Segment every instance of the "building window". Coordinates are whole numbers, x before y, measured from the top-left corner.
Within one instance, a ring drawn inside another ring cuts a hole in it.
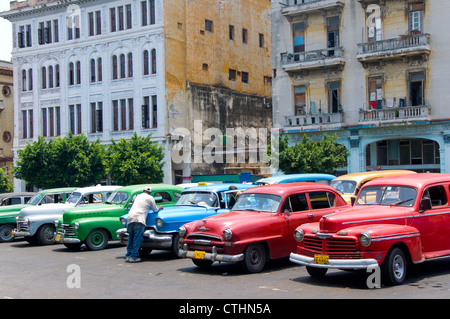
[[[152,74],[156,74],[157,70],[157,66],[156,62],[157,64],[156,57],[156,49],[152,49],[151,51],[152,65]]]
[[[249,83],[249,76],[248,72],[241,72],[241,79],[243,83]]]
[[[229,40],[234,40],[234,25],[229,25]]]
[[[79,15],[73,14],[75,15],[71,15],[67,16],[67,38],[68,40],[79,39],[80,37],[80,22]]]
[[[425,73],[423,72],[418,72],[414,73],[410,73],[409,76],[409,84],[408,82],[409,90],[409,97],[410,105],[413,106],[418,106],[425,105],[425,95],[424,97],[425,89]]]
[[[260,32],[259,37],[259,46],[260,48],[264,48],[264,34],[261,34]]]
[[[245,44],[247,44],[248,40],[248,30],[244,28],[242,30],[242,42]]]
[[[295,116],[305,115],[306,113],[306,96],[305,91],[306,93],[306,88],[303,86],[296,86],[298,87],[294,87],[294,108]]]
[[[144,102],[142,106],[142,128],[157,128],[158,124],[157,115],[157,96],[155,95],[151,95],[153,96],[148,96],[144,97]]]
[[[100,35],[101,33],[101,11],[96,11],[94,12],[89,12],[88,15],[88,25],[89,31],[88,29],[89,35],[89,36]]]
[[[31,47],[32,45],[32,38],[31,25],[27,25],[25,26],[21,26],[19,27],[18,38],[18,47],[20,48]]]
[[[110,11],[110,30],[111,32],[115,32],[116,30],[116,8],[111,8]]]
[[[60,124],[61,126],[60,115],[60,107],[46,107],[48,108],[43,108],[41,109],[42,113],[42,136],[47,137],[59,136],[61,131]]]
[[[230,69],[229,70],[229,80],[232,81],[236,81],[236,70]]]
[[[101,82],[102,80],[102,60],[101,58],[97,58],[97,60],[93,59],[90,60],[90,79],[91,83],[96,82]]]
[[[143,54],[143,73],[144,75],[148,75],[149,73],[149,53],[146,49]]]
[[[339,113],[343,111],[341,106],[340,99],[340,82],[333,82],[328,84],[328,103],[329,113]]]
[[[46,89],[47,87],[47,82],[46,67],[42,67],[41,70],[41,87],[42,89]]]
[[[75,73],[74,64],[75,63],[71,62],[69,64],[69,85],[74,85],[75,83]]]
[[[413,3],[409,4],[409,30],[411,34],[419,34],[423,32],[423,22],[424,4],[423,2],[419,2],[417,3]]]
[[[78,104],[74,105],[69,105],[69,130],[75,135],[81,134],[82,132],[81,119],[81,104]]]
[[[294,48],[293,46],[294,57],[294,61],[299,61],[299,57],[298,53],[306,51],[305,50],[305,24],[303,23],[297,23],[293,25],[293,40]]]
[[[102,102],[94,102],[92,103],[91,104],[91,133],[96,133],[103,132],[103,106]]]
[[[127,98],[129,99],[112,100],[113,110],[113,131],[119,131],[134,130],[134,104],[132,98]]]
[[[148,0],[144,1],[141,1],[141,25],[143,26],[152,25],[156,23],[155,18],[155,0]]]
[[[112,58],[112,74],[113,80],[117,79],[118,77],[118,64],[117,57],[115,54]]]
[[[127,58],[127,75],[129,78],[133,77],[133,58],[132,53],[128,53]]]
[[[381,109],[382,107],[382,101],[383,97],[382,90],[382,85],[383,81],[382,77],[372,77],[368,79],[368,91],[369,105],[369,109]]]
[[[205,30],[209,32],[213,32],[213,21],[206,19],[205,20]]]

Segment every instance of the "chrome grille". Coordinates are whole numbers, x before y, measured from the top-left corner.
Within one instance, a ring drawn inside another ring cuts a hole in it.
[[[17,222],[17,229],[20,231],[29,231],[28,221],[27,223],[27,221],[19,220]]]
[[[300,253],[311,257],[315,254],[324,254],[329,255],[330,258],[338,259],[349,258],[361,258],[361,254],[358,250],[358,241],[354,238],[339,238],[333,237],[326,239],[321,239],[314,236],[305,236],[304,241],[304,245],[301,249]]]
[[[73,226],[71,226],[67,224],[62,224],[60,228],[59,227],[58,232],[64,234],[64,236],[76,236],[77,234]]]

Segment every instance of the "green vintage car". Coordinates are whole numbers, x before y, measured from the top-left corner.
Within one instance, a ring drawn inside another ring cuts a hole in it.
[[[68,209],[63,214],[62,219],[55,221],[56,231],[55,242],[64,244],[68,249],[79,249],[83,243],[90,250],[99,250],[104,249],[107,245],[109,240],[118,240],[116,233],[117,230],[123,227],[120,220],[121,215],[127,214],[133,203],[135,198],[138,194],[142,193],[145,186],[150,186],[152,189],[152,195],[158,205],[166,206],[174,206],[181,195],[183,188],[176,186],[164,184],[141,184],[122,187],[113,193],[104,204],[98,204],[87,207],[81,207]]]
[[[44,190],[41,191],[36,194],[29,200],[27,204],[20,204],[0,207],[0,242],[9,242],[14,240],[13,231],[16,226],[16,217],[18,217],[20,210],[25,207],[29,206],[33,206],[50,203],[63,203],[76,188],[77,187],[69,187],[65,188],[56,188]]]

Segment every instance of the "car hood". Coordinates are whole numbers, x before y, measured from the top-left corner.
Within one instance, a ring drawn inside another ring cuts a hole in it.
[[[33,205],[25,204],[18,204],[16,205],[12,205],[4,206],[0,207],[0,217],[4,215],[11,214],[9,213],[15,212],[19,212],[22,208],[30,206],[32,206]]]
[[[213,216],[196,221],[190,224],[190,234],[195,233],[203,233],[211,235],[221,236],[224,230],[228,228],[232,230],[234,235],[241,232],[250,235],[257,232],[261,229],[261,225],[268,226],[272,223],[277,223],[279,214],[275,213],[248,211],[231,211],[229,212]]]
[[[71,204],[65,203],[58,203],[56,204],[45,204],[37,206],[28,206],[21,209],[19,214],[19,218],[22,219],[28,216],[41,215],[49,215],[56,214],[60,213],[61,214],[66,210],[70,208],[75,207]]]
[[[223,210],[217,208],[213,208],[201,206],[191,205],[176,205],[171,207],[166,207],[156,213],[150,212],[147,216],[146,224],[149,226],[155,225],[155,219],[157,218],[162,219],[165,223],[176,222],[188,222],[209,216]]]
[[[373,206],[355,206],[350,209],[341,211],[323,216],[319,222],[319,228],[321,232],[333,233],[343,229],[359,225],[374,224],[396,224],[409,225],[411,222],[411,218],[414,209],[410,207],[386,206],[375,205]]]
[[[69,223],[76,219],[102,216],[112,212],[113,211],[123,209],[122,205],[110,204],[94,204],[80,207],[71,208],[65,211],[63,215],[63,223]]]

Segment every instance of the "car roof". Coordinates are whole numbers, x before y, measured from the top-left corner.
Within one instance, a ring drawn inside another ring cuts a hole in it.
[[[92,192],[113,191],[117,189],[122,187],[123,186],[111,185],[100,185],[96,186],[91,186],[79,188],[78,187],[75,191],[83,194]]]
[[[274,194],[282,196],[286,194],[291,194],[295,192],[311,191],[322,190],[327,189],[325,190],[337,191],[332,187],[326,184],[321,183],[309,182],[295,182],[293,183],[286,183],[266,185],[256,187],[245,191],[245,193],[263,193]]]
[[[32,196],[36,194],[35,192],[14,192],[12,193],[2,193],[0,194],[0,198],[4,198],[20,196]]]
[[[63,187],[61,188],[57,188],[47,189],[39,191],[39,193],[43,194],[54,193],[73,192],[76,188],[77,190],[77,187]]]
[[[117,189],[117,191],[130,191],[132,192],[140,190],[143,191],[144,187],[149,186],[151,187],[152,191],[175,190],[182,192],[183,188],[174,185],[168,184],[135,184],[137,185],[133,185],[123,186]]]
[[[364,186],[374,185],[378,185],[395,184],[399,185],[421,187],[432,184],[441,183],[450,183],[450,174],[436,173],[415,173],[417,174],[412,174],[391,176],[379,178],[369,182]]]
[[[232,183],[223,183],[221,184],[214,184],[202,186],[198,186],[190,187],[185,189],[185,192],[192,191],[203,191],[218,192],[226,190],[228,190],[230,186],[234,185],[235,186],[239,189],[246,189],[255,187],[256,186],[252,184]]]
[[[395,175],[411,174],[415,174],[416,172],[408,170],[379,170],[375,171],[372,171],[353,173],[342,175],[337,177],[332,181],[347,180],[352,180],[358,182],[365,180],[370,180],[372,179],[384,177],[390,175],[390,176]]]
[[[330,174],[318,173],[305,173],[301,174],[294,174],[280,175],[276,175],[265,178],[260,179],[255,182],[259,182],[272,181],[279,182],[288,179],[288,180],[293,179],[310,179],[312,178],[323,179],[331,180],[337,177],[335,176]]]

